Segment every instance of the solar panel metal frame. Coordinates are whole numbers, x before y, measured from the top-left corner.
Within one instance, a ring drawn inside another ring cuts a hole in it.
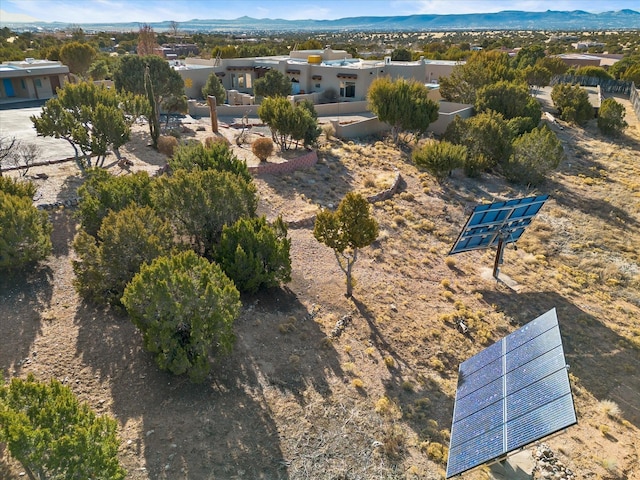
[[[549,197],[549,195],[538,196],[480,205],[476,206],[470,216],[451,249],[449,255],[497,246],[500,240],[506,243],[513,243],[518,240]]]
[[[577,421],[555,307],[462,363],[459,368],[458,386],[455,400],[446,478],[456,476],[483,464],[504,458],[509,453],[577,423]]]

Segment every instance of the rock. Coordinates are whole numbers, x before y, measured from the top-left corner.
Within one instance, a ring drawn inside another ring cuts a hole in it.
[[[154,431],[156,430],[152,429],[148,431],[147,430],[146,435],[147,437],[156,432]]]

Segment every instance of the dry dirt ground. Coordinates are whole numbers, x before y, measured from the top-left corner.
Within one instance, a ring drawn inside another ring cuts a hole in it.
[[[381,227],[378,241],[362,250],[354,271],[357,279],[354,299],[344,298],[344,279],[332,251],[315,241],[310,228],[291,228],[293,279],[287,286],[243,299],[244,308],[236,324],[237,343],[232,355],[216,363],[210,378],[201,386],[160,371],[142,347],[141,337],[124,315],[84,303],[74,291],[70,244],[77,228],[70,209],[52,210],[54,252],[37,268],[0,278],[0,367],[6,375],[60,380],[98,411],[116,416],[120,427],[120,459],[131,479],[443,479],[452,412],[459,363],[516,328],[552,308],[557,309],[571,376],[579,424],[546,441],[559,459],[581,479],[640,479],[640,130],[627,101],[620,99],[627,107],[630,127],[623,138],[612,142],[599,134],[593,122],[586,129],[552,126],[563,140],[568,158],[539,191],[515,187],[490,174],[471,181],[458,172],[441,185],[415,168],[404,152],[382,140],[370,139],[359,142],[325,141],[318,151],[320,160],[314,168],[279,177],[255,178],[261,198],[260,213],[296,221],[314,214],[319,205],[335,204],[350,190],[371,192],[386,188],[396,169],[402,174],[402,185],[395,197],[372,206]],[[516,292],[486,276],[493,264],[493,252],[471,252],[452,257],[446,255],[475,203],[548,192],[552,197],[515,249],[507,249],[502,271],[519,284]],[[72,163],[34,168],[29,174],[46,173],[49,178],[39,180],[38,204],[73,197],[83,178]],[[138,169],[157,170],[167,159],[146,146],[149,137],[139,127],[124,153]],[[0,479],[20,478],[21,467],[0,449]],[[469,337],[459,334],[453,324],[460,317],[471,327]],[[463,476],[471,480],[491,478],[488,467]],[[183,134],[201,139],[211,134],[189,125]],[[115,174],[128,174],[111,162],[108,168]],[[245,146],[236,153],[254,162]]]

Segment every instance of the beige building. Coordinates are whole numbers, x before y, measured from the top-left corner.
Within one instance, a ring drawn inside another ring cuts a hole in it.
[[[323,50],[292,51],[288,56],[280,56],[210,60],[191,58],[179,62],[173,67],[183,76],[187,97],[196,99],[201,98],[201,91],[210,73],[216,73],[229,93],[228,100],[231,104],[253,103],[247,97],[252,97],[254,82],[272,69],[279,71],[287,76],[291,82],[293,95],[316,94],[320,96],[333,92],[337,101],[360,101],[366,99],[367,92],[372,81],[382,76],[389,76],[393,79],[400,78],[412,79],[425,84],[437,85],[439,78],[448,76],[458,62],[420,59],[414,62],[392,62],[388,56],[385,60],[371,60],[355,59],[345,51],[327,48]]]
[[[68,67],[57,61],[39,60],[28,58],[23,61],[13,61],[0,63],[0,101],[49,99],[54,96],[57,89],[64,85],[69,73]]]

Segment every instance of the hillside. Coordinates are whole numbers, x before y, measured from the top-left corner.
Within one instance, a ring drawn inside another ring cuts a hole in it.
[[[74,290],[70,243],[77,228],[70,209],[54,210],[54,253],[38,270],[0,279],[0,368],[12,375],[60,379],[99,412],[115,415],[120,425],[120,457],[131,479],[443,479],[446,459],[441,448],[448,440],[459,363],[550,308],[556,307],[568,361],[579,424],[546,441],[557,457],[580,478],[631,479],[640,476],[640,198],[640,129],[627,100],[617,99],[625,104],[630,127],[624,137],[613,142],[599,134],[593,120],[585,130],[565,125],[563,131],[552,125],[564,144],[567,158],[544,187],[534,191],[508,185],[492,174],[473,181],[457,172],[442,185],[415,168],[398,148],[376,138],[359,142],[325,141],[318,152],[320,160],[314,168],[280,177],[256,178],[261,199],[260,213],[296,221],[313,214],[319,205],[337,204],[347,190],[374,191],[385,189],[398,170],[403,180],[397,195],[372,207],[381,228],[378,241],[362,251],[354,270],[357,282],[354,299],[344,298],[344,279],[332,252],[314,239],[310,228],[291,228],[293,279],[288,286],[243,299],[243,311],[236,325],[237,344],[232,355],[216,365],[210,378],[201,386],[159,371],[132,324],[118,311],[97,309],[81,300]],[[507,249],[502,271],[518,283],[514,290],[490,278],[494,252],[470,252],[451,257],[446,255],[474,204],[528,195],[547,192],[551,198],[515,249]],[[33,173],[47,173],[48,179],[38,181],[44,202],[73,197],[82,179],[72,164],[33,168]],[[145,147],[148,134],[140,127],[123,152],[137,167],[155,171],[165,160]],[[21,469],[0,450],[0,478],[18,479]],[[463,337],[455,328],[455,318],[465,318],[471,334]],[[473,480],[488,478],[486,468],[464,477]],[[113,173],[127,174],[112,164]]]

